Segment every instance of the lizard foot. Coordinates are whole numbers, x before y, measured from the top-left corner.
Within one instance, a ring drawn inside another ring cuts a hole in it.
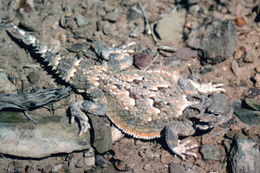
[[[189,150],[199,147],[199,145],[197,144],[191,144],[191,142],[192,141],[188,140],[183,143],[180,143],[180,140],[178,140],[177,144],[178,145],[170,148],[175,154],[179,156],[184,160],[186,160],[186,157],[184,156],[188,155],[193,156],[195,158],[199,157],[198,156],[196,153],[189,151]]]
[[[70,121],[72,124],[75,120],[75,116],[78,119],[80,128],[79,135],[80,136],[84,133],[88,131],[90,128],[89,120],[87,116],[82,110],[82,105],[83,101],[79,102],[76,102],[72,104],[71,103],[70,109],[71,117]]]

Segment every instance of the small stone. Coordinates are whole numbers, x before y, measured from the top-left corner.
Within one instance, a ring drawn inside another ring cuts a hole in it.
[[[114,33],[115,31],[115,29],[114,25],[108,22],[105,22],[102,28],[103,33],[106,35],[110,35]]]
[[[170,42],[174,44],[175,44],[179,43],[182,39],[183,27],[184,27],[185,19],[185,11],[177,11],[172,13],[164,15],[162,19],[161,20],[160,19],[156,28],[156,32],[157,32],[162,42]]]
[[[95,156],[96,155],[92,155],[92,156],[85,157],[83,160],[85,166],[91,167],[95,165],[95,159],[96,161]]]
[[[145,164],[143,169],[147,171],[151,171],[153,169],[151,165],[152,164],[146,163],[148,164]]]
[[[241,101],[240,100],[235,102],[234,101],[233,106],[234,112],[237,117],[243,122],[249,125],[256,126],[260,126],[260,115],[259,111],[253,111],[253,110],[242,107]]]
[[[60,34],[58,35],[58,39],[61,43],[65,43],[67,40],[67,36],[64,34]]]
[[[240,73],[240,69],[238,63],[234,60],[235,61],[232,61],[231,66],[232,72],[235,74],[233,75],[239,76],[241,72]]]
[[[184,167],[182,167],[184,166],[178,163],[171,163],[169,166],[169,173],[185,173],[186,172]]]
[[[29,73],[27,77],[30,83],[35,84],[36,84],[40,81],[42,80],[42,75],[41,77],[42,71],[38,71],[40,70],[36,71],[33,71]]]
[[[119,19],[121,14],[119,9],[114,9],[114,10],[109,12],[104,16],[104,20],[107,20],[111,22],[115,22]]]
[[[8,93],[12,93],[15,94],[16,92],[16,88],[14,84],[12,84],[5,73],[0,73],[0,92]]]
[[[62,164],[57,164],[59,165],[55,165],[51,170],[52,173],[58,173],[63,172],[65,171],[61,169],[64,169]]]
[[[136,53],[134,56],[134,64],[137,68],[142,69],[146,67],[151,63],[152,59],[150,56],[145,53]]]
[[[105,158],[104,157],[104,156],[97,154],[96,157],[96,166],[104,168],[108,167],[108,164]]]
[[[103,153],[111,149],[112,147],[112,136],[111,129],[110,125],[106,123],[100,118],[96,116],[89,116],[91,120],[92,124],[92,128],[94,132],[93,146],[94,146],[98,153]]]
[[[89,19],[82,15],[82,14],[78,14],[80,15],[77,15],[75,19],[76,21],[76,23],[78,27],[82,27],[89,24],[90,23]]]
[[[198,53],[201,58],[202,63],[207,64],[205,63],[216,64],[225,60],[233,56],[234,50],[235,52],[237,38],[236,31],[236,26],[234,22],[227,20],[223,21],[217,18],[212,18],[208,17],[210,18],[206,18],[202,24],[198,25],[198,27],[193,29],[190,35],[189,34],[188,44],[190,47],[201,50],[202,51]]]
[[[187,1],[188,5],[194,5],[198,3],[198,0],[189,0]]]
[[[255,57],[250,53],[246,54],[246,55],[243,60],[245,61],[243,62],[250,63],[254,63],[255,61]]]
[[[203,159],[208,160],[222,160],[224,155],[224,151],[220,150],[219,148],[215,146],[210,144],[205,144],[207,145],[203,145],[200,150],[200,151],[202,155]]]
[[[118,128],[114,127],[112,127],[112,141],[114,142],[122,138],[124,135]]]
[[[76,53],[82,51],[86,45],[83,43],[77,43],[75,44],[74,44],[67,48],[68,51],[71,52]]]
[[[246,23],[245,19],[243,17],[239,16],[240,17],[237,17],[235,21],[237,26],[239,27],[243,27]]]
[[[244,172],[249,173],[255,173],[259,172],[260,168],[260,156],[259,143],[249,139],[236,139],[234,142],[234,144],[230,152],[230,154],[228,158],[228,164],[230,167],[232,172],[236,172],[240,173]]]
[[[251,108],[257,111],[260,111],[260,88],[252,88],[248,90],[244,99],[244,103]]]
[[[137,25],[133,31],[128,35],[131,37],[136,38],[142,35],[143,31],[143,27],[139,25]]]
[[[137,19],[142,17],[142,11],[139,9],[135,7],[130,7],[127,12],[127,20],[129,21]]]

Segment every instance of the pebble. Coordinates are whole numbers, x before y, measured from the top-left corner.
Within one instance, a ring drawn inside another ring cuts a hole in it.
[[[142,17],[142,11],[139,9],[135,7],[130,7],[127,12],[127,20],[129,21],[137,19]]]
[[[51,170],[51,173],[60,173],[65,171],[62,169],[64,169],[62,164],[57,164],[59,165],[55,165]]]
[[[210,144],[204,144],[206,145],[202,145],[200,149],[200,151],[204,160],[222,160],[224,156],[224,151],[219,149],[220,148]]]
[[[194,5],[198,3],[198,0],[187,0],[187,4],[190,5]]]
[[[82,51],[86,45],[85,43],[77,43],[75,44],[74,44],[67,48],[68,51],[71,52],[76,53]]]
[[[239,71],[241,71],[238,64],[236,60],[235,60],[233,61],[232,61],[231,65],[231,69],[234,74],[234,75],[239,76],[240,76],[241,72]]]
[[[239,16],[235,19],[235,21],[237,26],[239,27],[243,27],[246,23],[245,19],[243,17]]]
[[[140,37],[143,33],[143,27],[140,25],[136,25],[136,26],[133,31],[129,34],[130,37],[135,38]]]
[[[147,171],[152,171],[153,168],[152,168],[151,164],[147,163],[148,164],[145,164],[143,169]]]
[[[228,166],[229,164],[231,170],[229,171],[240,173],[244,172],[249,173],[258,173],[260,169],[260,157],[259,142],[254,141],[250,139],[237,139],[234,141],[234,145],[233,145],[228,158]]]
[[[152,57],[148,55],[145,53],[136,53],[134,56],[134,64],[137,68],[142,69],[148,66],[152,61]]]
[[[114,9],[114,10],[109,12],[105,15],[103,19],[106,20],[110,21],[111,22],[115,22],[120,18],[121,14],[120,10],[118,9]]]
[[[171,163],[169,166],[169,173],[185,173],[186,172],[184,167],[180,164],[178,163]]]
[[[112,127],[112,141],[114,142],[124,137],[124,135],[118,128],[114,127]]]
[[[40,81],[42,80],[42,71],[38,70],[37,70],[30,72],[27,77],[30,83],[32,84],[36,84]]]
[[[260,88],[252,88],[248,90],[245,95],[245,98],[243,99],[245,104],[251,108],[252,109],[256,111],[260,111]]]
[[[112,35],[115,31],[115,26],[108,22],[105,22],[103,26],[102,25],[102,30],[105,35]]]
[[[76,23],[78,27],[82,27],[89,24],[90,23],[89,19],[81,14],[78,14],[75,19],[76,21]]]
[[[1,73],[0,71],[0,92],[6,93],[10,93],[11,95],[11,93],[15,94],[16,93],[16,89],[15,85],[10,82],[12,81],[10,81],[5,73]]]
[[[95,165],[95,157],[93,156],[94,157],[90,157],[84,158],[83,163],[84,161],[84,166],[91,167]]]
[[[243,122],[249,125],[256,126],[260,126],[260,112],[258,111],[256,111],[243,107],[240,100],[233,102],[233,107],[235,115]]]
[[[199,52],[199,55],[203,64],[209,63],[212,64],[216,64],[225,60],[233,56],[236,46],[237,35],[236,32],[236,26],[234,22],[227,20],[222,21],[221,19],[215,18],[209,18],[211,17],[204,19],[204,23],[200,24],[197,28],[194,28],[189,36],[188,43],[189,46],[193,48],[201,50],[201,52]]]
[[[165,14],[159,21],[156,28],[156,32],[157,32],[162,42],[169,42],[175,44],[179,43],[182,39],[183,27],[184,27],[185,19],[185,11],[177,11],[169,14]]]

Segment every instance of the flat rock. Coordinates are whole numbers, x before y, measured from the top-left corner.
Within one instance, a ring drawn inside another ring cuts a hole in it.
[[[95,148],[99,153],[103,153],[111,149],[112,147],[112,134],[110,125],[102,120],[102,119],[96,116],[93,116],[89,115],[89,116],[91,120],[93,131],[94,132],[93,139],[93,145]]]
[[[77,15],[75,19],[76,21],[77,26],[80,27],[87,25],[90,23],[89,19],[81,14]]]
[[[225,151],[221,150],[215,146],[214,145],[206,144],[207,145],[203,145],[200,150],[200,151],[202,154],[203,159],[208,160],[222,160],[224,157],[224,152]]]
[[[184,25],[185,21],[185,11],[178,11],[168,14],[164,15],[162,19],[158,22],[156,29],[156,31],[158,34],[162,42],[169,42],[175,44],[182,40],[183,30]]]
[[[259,143],[256,142],[249,139],[237,139],[237,141],[236,139],[233,147],[232,147],[228,161],[230,168],[229,172],[244,173],[259,173],[260,167],[260,156]]]
[[[229,58],[230,57],[232,57],[236,47],[236,41],[237,37],[236,30],[236,26],[234,22],[227,20],[222,21],[222,20],[216,18],[212,18],[208,17],[210,18],[205,19],[203,23],[196,28],[192,30],[191,34],[189,35],[188,44],[191,47],[201,51],[200,54],[201,59],[203,63],[207,63],[214,64],[221,62]]]
[[[5,73],[0,73],[0,92],[9,93],[14,93],[12,94],[16,93],[16,86],[15,88],[14,84],[10,83],[12,82],[10,81]]]
[[[70,153],[70,152],[88,149],[90,148],[90,136],[88,132],[81,136],[78,136],[78,128],[76,125],[72,125],[68,123],[67,117],[63,116],[50,116],[44,117],[38,120],[36,124],[29,120],[24,118],[23,114],[14,113],[10,112],[1,112],[0,117],[0,153],[10,155],[22,157],[37,158],[41,158],[49,156],[53,154],[62,153]]]
[[[256,111],[243,107],[243,106],[240,100],[235,102],[234,101],[233,106],[234,112],[237,117],[243,122],[249,125],[256,126],[260,126],[260,111]]]

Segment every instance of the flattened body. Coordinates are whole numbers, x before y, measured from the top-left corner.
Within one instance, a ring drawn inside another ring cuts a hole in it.
[[[115,125],[126,133],[138,138],[149,139],[160,137],[161,130],[166,126],[170,124],[180,116],[185,108],[189,103],[183,90],[177,85],[176,75],[168,71],[160,70],[143,71],[137,70],[130,71],[126,71],[119,73],[111,73],[107,79],[99,77],[98,86],[104,92],[108,106],[107,116]]]

